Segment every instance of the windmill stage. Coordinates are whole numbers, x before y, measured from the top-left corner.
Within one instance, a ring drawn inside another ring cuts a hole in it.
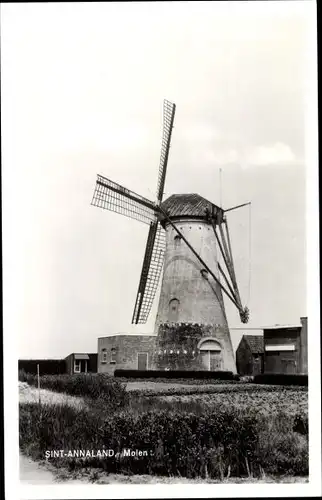
[[[176,105],[165,100],[163,111],[163,132],[156,198],[154,202],[100,175],[97,178],[92,205],[124,215],[149,226],[146,247],[132,320],[134,324],[146,324],[161,278],[161,288],[153,336],[128,335],[116,341],[115,336],[99,339],[99,348],[106,351],[114,348],[115,360],[111,369],[124,368],[163,370],[200,370],[237,372],[223,297],[229,298],[239,312],[241,322],[247,323],[249,315],[248,308],[242,305],[233,262],[233,257],[226,213],[245,205],[239,205],[226,210],[197,194],[174,194],[163,201],[164,190]],[[219,264],[219,254],[225,266]]]

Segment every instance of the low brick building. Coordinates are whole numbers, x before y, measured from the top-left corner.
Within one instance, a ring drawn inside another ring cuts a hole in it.
[[[264,373],[308,374],[307,355],[307,317],[301,317],[301,325],[291,326],[276,326],[264,329]]]
[[[240,375],[255,375],[263,373],[264,363],[264,339],[263,335],[243,335],[241,340],[236,351],[236,360],[237,370]]]
[[[113,375],[116,369],[123,369],[146,370],[153,369],[153,357],[155,350],[155,345],[156,337],[153,335],[141,335],[117,334],[98,338],[98,373],[107,373]]]
[[[66,364],[66,373],[71,375],[81,373],[97,373],[97,353],[73,353],[68,356],[64,360]]]

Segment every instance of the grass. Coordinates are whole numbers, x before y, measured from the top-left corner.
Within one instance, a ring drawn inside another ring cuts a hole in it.
[[[109,375],[103,374],[97,374],[87,373],[89,374],[69,375],[44,375],[40,377],[40,387],[54,392],[67,394],[71,396],[75,396],[89,398],[94,401],[100,401],[112,411],[126,406],[128,399],[128,395],[126,391],[126,386]],[[19,371],[19,380],[26,383],[37,388],[38,382],[37,376]]]

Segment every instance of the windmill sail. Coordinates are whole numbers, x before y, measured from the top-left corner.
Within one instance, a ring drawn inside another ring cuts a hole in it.
[[[170,146],[171,137],[176,105],[166,100],[164,100],[163,111],[163,130],[160,161],[158,178],[157,191],[157,199],[159,202],[162,201],[164,189],[166,172],[167,168],[168,158]]]
[[[156,221],[156,218],[154,204],[149,200],[98,174],[92,202],[92,205],[121,214],[144,223],[149,224]]]
[[[146,323],[148,316],[150,312],[158,285],[162,269],[166,245],[165,232],[159,222],[152,222],[150,226],[146,247],[137,296],[133,314],[132,323]]]

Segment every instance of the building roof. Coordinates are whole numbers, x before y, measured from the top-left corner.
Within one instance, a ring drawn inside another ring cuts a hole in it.
[[[291,329],[301,329],[302,326],[300,325],[280,325],[276,324],[276,325],[264,327],[263,330],[281,330],[286,329],[284,330]]]
[[[76,354],[75,352],[74,357],[77,360],[89,360],[89,355],[87,354]]]
[[[157,335],[151,333],[151,334],[140,333],[136,334],[130,333],[115,333],[113,334],[109,334],[102,337],[98,337],[99,339],[115,337],[137,337],[141,338],[150,337],[157,337]]]
[[[206,209],[211,212],[215,214],[223,210],[221,208],[215,205],[201,196],[195,193],[189,194],[175,194],[166,199],[162,204],[162,208],[166,211],[170,217],[176,217],[180,216],[191,217],[205,217]]]
[[[249,346],[252,353],[255,354],[259,354],[264,353],[264,337],[261,335],[245,335],[243,336]]]

